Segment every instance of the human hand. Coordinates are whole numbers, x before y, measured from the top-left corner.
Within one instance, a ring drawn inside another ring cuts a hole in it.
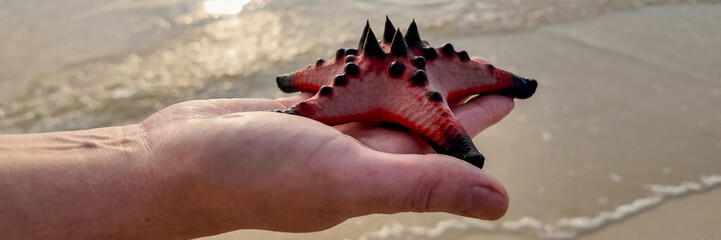
[[[296,232],[315,231],[328,228],[352,217],[375,213],[420,212],[443,212],[484,219],[496,219],[503,216],[508,206],[508,196],[502,185],[481,170],[465,162],[445,155],[433,154],[420,155],[433,151],[424,141],[414,133],[378,127],[371,123],[354,123],[331,127],[307,118],[284,114],[258,111],[284,109],[307,97],[307,93],[302,96],[276,100],[260,99],[223,99],[190,101],[174,105],[160,111],[140,124],[148,132],[147,143],[150,152],[155,155],[159,165],[167,168],[172,174],[163,178],[164,189],[163,196],[176,206],[177,213],[168,213],[185,220],[177,221],[188,225],[173,227],[185,237],[200,236],[247,228]],[[454,108],[454,112],[472,137],[504,117],[513,107],[512,99],[500,96],[484,96]]]

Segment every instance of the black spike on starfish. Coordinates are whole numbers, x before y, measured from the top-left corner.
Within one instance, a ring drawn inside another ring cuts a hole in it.
[[[405,39],[409,47],[418,49],[424,47],[425,47],[423,42],[421,39],[415,20],[413,20],[409,26],[407,30],[405,35]]]
[[[382,41],[382,43],[386,43],[386,44],[391,42],[394,36],[396,30],[394,26],[386,14],[386,19],[385,24]]]
[[[397,29],[391,42],[390,53],[391,55],[396,56],[407,56],[409,48],[408,47],[405,40],[404,40],[402,35],[400,29]]]
[[[440,48],[431,48],[420,37],[414,20],[409,27],[404,38],[399,29],[394,30],[390,41],[385,41],[385,30],[383,42],[379,43],[369,25],[365,27],[357,53],[350,54],[345,50],[346,58],[338,57],[342,49],[339,49],[334,60],[320,61],[316,64],[289,74],[278,76],[277,81],[279,87],[283,92],[314,91],[316,95],[292,107],[284,112],[311,118],[330,125],[359,121],[380,121],[397,123],[421,135],[439,153],[457,157],[482,169],[484,158],[478,151],[471,139],[450,108],[472,95],[497,94],[524,99],[529,97],[535,93],[538,84],[535,80],[523,78],[493,66],[483,60],[470,58],[466,51],[456,52],[452,44],[445,44]],[[386,26],[393,26],[387,18]]]
[[[362,32],[360,41],[358,47],[358,49],[362,49],[365,42],[366,36],[368,32],[370,27],[369,22],[369,20],[367,20],[366,24]],[[355,55],[354,53],[353,55]]]
[[[367,56],[382,57],[386,56],[386,54],[378,42],[372,30],[372,28],[369,28],[368,31],[361,53],[361,55]]]

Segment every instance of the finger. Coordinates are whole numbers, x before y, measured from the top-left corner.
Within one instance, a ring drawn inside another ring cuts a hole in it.
[[[296,104],[301,101],[314,96],[310,93],[301,93],[301,94],[294,96],[272,100],[273,99],[253,98],[237,98],[217,99],[195,100],[181,103],[183,108],[191,108],[195,112],[201,112],[207,116],[205,117],[213,117],[240,112],[261,111],[284,110]]]
[[[361,158],[360,165],[356,167],[356,172],[360,173],[355,181],[353,191],[362,196],[356,196],[357,202],[353,204],[359,214],[379,213],[414,212],[446,212],[463,216],[492,220],[498,219],[504,215],[508,207],[509,201],[508,194],[502,185],[485,172],[469,164],[454,158],[443,155],[434,154],[424,155],[410,155],[390,154],[373,151],[366,151]]]
[[[498,95],[489,95],[485,96],[480,96],[470,100],[466,103],[453,108],[453,111],[470,136],[474,136],[478,134],[482,131],[496,123],[509,114],[514,107],[514,102],[512,98]]]
[[[276,99],[275,101],[279,102],[287,108],[291,107],[295,105],[301,101],[305,100],[315,95],[313,94],[315,93],[307,92],[302,92],[298,95]]]
[[[276,110],[285,109],[283,105],[273,100],[267,99],[253,99],[236,98],[232,99],[217,99],[195,100],[178,103],[159,111],[165,115],[164,119],[172,116],[172,120],[197,119],[211,118],[239,112],[260,111]]]
[[[380,151],[390,153],[429,153],[433,152],[425,140],[416,133],[407,131],[403,131],[379,127],[379,123],[375,122],[364,122],[362,123],[352,123],[335,126],[340,131],[357,139],[368,147]],[[513,101],[510,97],[490,95],[475,98],[467,103],[461,105],[454,108],[454,112],[471,136],[477,135],[483,130],[499,121],[511,111],[514,105]]]
[[[345,134],[351,136],[367,147],[376,150],[389,153],[406,154],[413,153],[417,154],[424,153],[431,153],[432,150],[425,140],[416,133],[407,130],[393,129],[383,127],[377,122],[354,122],[335,126],[334,127]]]
[[[300,102],[313,96],[313,94],[308,92],[303,92],[298,95],[272,100],[271,99],[255,98],[241,98],[219,99],[214,99],[202,100],[225,112],[225,114],[237,112],[259,111],[278,110],[284,110]]]

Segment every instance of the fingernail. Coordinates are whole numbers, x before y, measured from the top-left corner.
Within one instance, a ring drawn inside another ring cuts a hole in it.
[[[466,199],[461,211],[472,216],[483,219],[494,220],[503,216],[507,210],[508,204],[507,199],[497,192],[481,186],[474,186],[467,191]]]

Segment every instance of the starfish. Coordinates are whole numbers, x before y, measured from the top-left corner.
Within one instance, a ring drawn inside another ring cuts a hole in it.
[[[421,135],[437,153],[449,155],[466,161],[479,168],[483,167],[485,158],[477,149],[466,131],[450,108],[475,95],[498,94],[523,99],[533,95],[538,85],[535,80],[523,78],[498,68],[479,58],[471,59],[466,51],[457,52],[449,42],[435,49],[421,39],[414,19],[404,35],[386,17],[385,28],[382,39],[378,41],[367,20],[357,49],[338,49],[335,58],[327,61],[320,58],[315,64],[292,73],[278,76],[276,80],[280,89],[285,92],[308,91],[317,92],[314,96],[282,112],[307,117],[331,125],[360,121],[379,121],[399,124]]]

